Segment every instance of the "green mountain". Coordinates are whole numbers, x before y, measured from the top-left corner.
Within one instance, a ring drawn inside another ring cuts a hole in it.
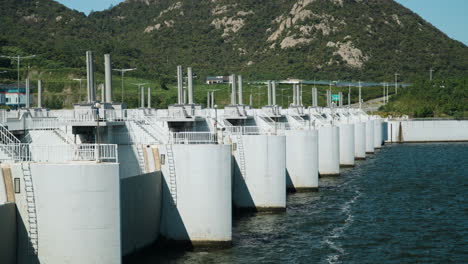
[[[127,0],[117,6],[101,12],[94,12],[87,16],[51,0],[0,0],[0,54],[11,55],[18,53],[39,55],[33,66],[38,70],[52,68],[83,68],[85,50],[94,50],[98,57],[107,52],[112,53],[115,67],[139,67],[136,76],[152,79],[173,80],[176,65],[180,64],[194,67],[200,79],[208,75],[222,75],[234,72],[244,75],[246,79],[290,78],[391,81],[395,72],[401,73],[400,79],[409,80],[415,76],[428,75],[431,67],[435,69],[435,76],[453,77],[466,76],[468,69],[468,47],[450,38],[414,13],[392,0],[160,0]],[[0,60],[0,67],[8,67],[8,61]],[[102,70],[102,63],[97,63],[97,69]]]

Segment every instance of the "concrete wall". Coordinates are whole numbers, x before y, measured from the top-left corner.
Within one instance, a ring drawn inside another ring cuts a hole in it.
[[[286,155],[287,187],[289,189],[293,189],[297,190],[304,189],[318,189],[318,130],[313,130],[293,131],[286,131]]]
[[[24,179],[26,164],[12,164],[12,177],[20,179],[21,193],[15,195],[19,213],[17,221],[18,227],[18,263],[33,263],[38,261],[42,263],[121,263],[120,189],[120,183],[118,175],[118,164],[108,163],[79,162],[64,164],[52,164],[30,163],[30,169],[33,180],[35,205],[37,214],[38,246],[38,255],[34,254],[28,232],[30,227],[27,208],[31,206],[27,201],[27,196]]]
[[[179,242],[190,242],[194,244],[206,244],[229,243],[232,239],[231,228],[232,224],[231,191],[231,145],[207,145],[201,144],[199,145],[172,145],[175,170],[175,181],[171,185],[170,160],[167,150],[166,145],[160,147],[160,154],[164,155],[164,160],[161,167],[164,176],[163,189],[163,204],[161,234],[168,239]]]
[[[5,204],[0,204],[0,263],[5,264],[16,264],[16,253],[17,237],[16,230],[17,232],[16,221],[16,207],[14,203],[9,203]]]
[[[285,210],[286,206],[286,136],[252,135],[241,136],[244,150],[245,162],[245,175],[241,174],[239,169],[234,169],[233,203],[237,208],[263,210]],[[237,168],[240,167],[238,155],[240,151],[236,151],[235,163]],[[237,143],[237,137],[234,137],[232,142]]]
[[[339,126],[340,130],[340,135],[339,139],[340,143],[340,165],[345,166],[354,166],[355,162],[355,125],[353,124],[342,124]]]
[[[437,142],[460,141],[468,141],[468,120],[424,120],[391,121],[390,120],[387,125],[387,133],[388,137],[387,142],[398,142],[400,137],[400,123],[402,132],[401,136],[402,142]]]
[[[339,127],[335,126],[325,126],[319,128],[319,171],[320,175],[338,175],[340,172],[340,136]]]
[[[375,150],[374,145],[374,135],[375,137],[374,128],[374,120],[370,120],[366,121],[366,153],[374,153]]]
[[[151,244],[157,240],[160,230],[161,209],[162,201],[162,175],[160,171],[140,175],[121,179],[121,207],[122,229],[122,254],[126,255]]]
[[[381,148],[383,143],[383,120],[381,119],[375,119],[374,122],[374,148],[377,149]]]
[[[356,124],[355,122],[355,158],[358,159],[365,159],[366,157],[366,127],[365,123],[361,122],[357,122]]]

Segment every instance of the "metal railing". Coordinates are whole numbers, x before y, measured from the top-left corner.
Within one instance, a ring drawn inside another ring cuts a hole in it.
[[[0,125],[0,143],[3,144],[15,144],[20,143],[20,140],[15,137],[9,130],[2,125]]]
[[[216,133],[206,132],[172,132],[171,135],[170,142],[168,143],[177,144],[216,144],[217,142],[217,137]]]
[[[68,144],[58,145],[40,145],[20,143],[21,144],[8,144],[0,145],[0,150],[4,155],[0,155],[0,161],[5,162],[5,161],[40,162],[60,162],[83,161],[93,161],[118,162],[118,154],[117,145],[113,144],[86,144],[72,145]]]
[[[263,133],[263,132],[260,127],[256,126],[226,126],[226,132],[232,135],[259,135]]]

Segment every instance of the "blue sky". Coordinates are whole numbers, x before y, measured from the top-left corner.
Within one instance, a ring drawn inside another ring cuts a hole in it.
[[[450,37],[463,42],[466,45],[468,45],[468,30],[465,29],[468,27],[468,0],[395,0],[413,11],[448,35]],[[111,4],[116,5],[124,0],[56,0],[67,6],[83,12],[88,13],[92,10],[97,11],[107,9]]]

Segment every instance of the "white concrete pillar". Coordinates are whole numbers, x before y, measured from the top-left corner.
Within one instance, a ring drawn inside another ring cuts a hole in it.
[[[106,54],[104,55],[105,67],[105,97],[101,100],[104,102],[111,103],[112,101],[112,69],[111,56],[110,54]]]
[[[193,91],[193,75],[192,68],[190,67],[187,68],[188,86],[188,104],[194,104]]]
[[[335,126],[325,126],[319,128],[319,171],[320,175],[339,175],[340,171],[340,156],[339,127]]]
[[[340,126],[339,124],[340,132],[340,165],[345,167],[354,166],[355,162],[355,125],[353,124],[341,124]]]
[[[26,108],[30,108],[30,79],[28,78],[26,79],[26,83],[25,100],[25,106]]]
[[[298,191],[305,190],[317,190],[319,186],[318,185],[318,130],[291,130],[286,132],[286,155],[287,189]]]
[[[42,80],[38,80],[38,108],[42,108]]]
[[[183,82],[183,73],[182,66],[178,65],[180,66],[177,66],[177,73],[178,91],[178,104],[180,105],[184,104],[184,99]]]

